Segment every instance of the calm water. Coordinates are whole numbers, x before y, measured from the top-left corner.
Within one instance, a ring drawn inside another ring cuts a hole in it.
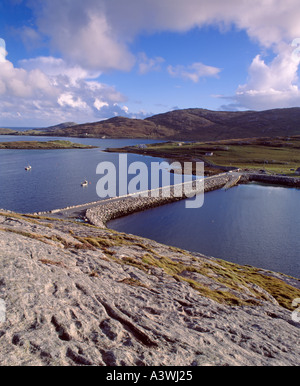
[[[177,202],[109,222],[109,228],[150,238],[166,244],[205,254],[243,265],[247,264],[288,274],[300,279],[300,190],[251,184],[236,187],[227,191],[215,191],[206,194],[204,206],[198,209],[186,209],[183,201]]]
[[[96,174],[96,166],[103,161],[112,161],[117,167],[119,161],[118,154],[102,152],[107,148],[120,147],[144,143],[159,142],[152,140],[120,140],[81,138],[29,137],[25,136],[20,137],[12,136],[0,136],[0,141],[17,141],[34,140],[45,141],[57,139],[65,139],[89,145],[99,146],[99,148],[93,149],[47,150],[0,150],[0,208],[16,211],[22,213],[28,213],[38,211],[44,211],[101,200],[96,194],[96,184],[101,176]],[[146,157],[130,154],[128,158],[128,163],[142,160],[148,165],[153,161],[162,161],[158,158]],[[89,185],[83,188],[80,183],[85,179],[89,180]],[[29,163],[32,167],[32,171],[26,172],[25,168]]]
[[[181,201],[112,221],[108,225],[114,229],[147,237],[161,242],[241,264],[247,264],[281,272],[300,278],[300,190],[257,185],[253,184],[234,188],[227,191],[214,191],[206,194],[204,206],[198,209],[185,209],[185,201]],[[158,141],[144,140],[120,140],[77,138],[65,138],[76,142],[98,146],[98,149],[46,150],[0,150],[0,208],[7,209],[23,213],[55,209],[99,200],[95,189],[100,176],[96,175],[96,166],[103,161],[110,161],[117,165],[119,159],[117,153],[106,153],[102,151],[109,147],[120,147],[142,143],[152,143]],[[135,161],[143,161],[149,166],[152,161],[163,161],[157,158],[129,154],[128,163]],[[0,141],[36,140],[36,137],[1,136]],[[90,185],[84,189],[80,184],[86,178]],[[40,141],[54,140],[54,137],[38,137]],[[29,162],[33,169],[28,173],[24,169]]]

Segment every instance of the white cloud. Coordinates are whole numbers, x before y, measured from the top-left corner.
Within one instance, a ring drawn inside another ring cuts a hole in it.
[[[299,106],[300,102],[300,92],[298,84],[298,69],[300,62],[300,57],[293,54],[293,48],[290,46],[281,47],[280,53],[268,65],[259,54],[255,57],[249,69],[249,76],[248,83],[238,87],[235,98],[238,105],[249,109],[261,110],[272,108]]]
[[[87,103],[83,101],[80,97],[76,97],[76,98],[69,92],[61,94],[57,101],[59,105],[63,107],[65,106],[69,106],[75,108],[83,109],[87,109],[88,107]]]
[[[94,70],[109,70],[113,69],[122,70],[130,70],[135,63],[135,59],[128,49],[126,43],[126,39],[118,35],[109,23],[104,11],[104,3],[101,1],[93,1],[89,0],[83,1],[75,0],[71,2],[67,1],[50,0],[31,2],[32,7],[35,9],[37,17],[37,24],[40,32],[51,38],[51,44],[55,50],[59,50],[64,57],[78,64],[82,67]]]
[[[143,52],[139,54],[138,62],[139,68],[139,73],[141,74],[145,74],[151,71],[159,71],[161,68],[161,64],[165,61],[163,57],[148,58],[147,55]]]
[[[271,48],[281,59],[284,54],[284,47],[300,36],[300,0],[209,0],[130,0],[73,0],[31,0],[29,4],[34,9],[39,33],[51,39],[53,49],[60,52],[64,59],[76,63],[82,68],[99,71],[120,70],[131,70],[136,60],[130,50],[130,44],[140,33],[175,32],[184,32],[196,27],[200,28],[209,25],[218,26],[222,32],[234,26],[238,29],[246,31],[249,37],[259,43],[262,48]],[[252,79],[247,85],[241,86],[237,92],[237,98],[250,106],[264,102],[262,106],[266,105],[266,97],[277,103],[293,103],[296,92],[295,83],[284,79],[281,73],[275,74],[287,64],[288,74],[294,73],[286,62],[282,62],[281,67],[275,63],[267,65],[258,56],[253,62],[249,74]],[[197,83],[202,76],[217,76],[220,70],[200,63],[196,63],[188,67],[178,66],[169,66],[168,71],[172,76],[181,77]],[[162,62],[162,58],[148,58],[144,52],[138,58],[139,73],[143,74],[158,69]],[[262,81],[268,83],[263,90],[257,79],[265,76],[269,79]],[[284,85],[274,84],[276,78],[280,78]],[[26,31],[29,36],[33,34]]]
[[[214,67],[205,65],[201,63],[194,63],[194,64],[187,66],[180,66],[182,65],[174,66],[168,66],[168,71],[171,76],[175,77],[179,77],[188,80],[190,80],[196,83],[198,82],[200,78],[205,77],[215,77],[220,73],[221,69]]]
[[[125,98],[113,87],[101,84],[97,79],[102,71],[119,70],[130,71],[136,62],[130,45],[139,34],[148,34],[166,31],[184,32],[196,27],[211,25],[217,26],[224,31],[233,25],[241,30],[245,30],[250,38],[258,42],[261,46],[273,49],[277,56],[270,64],[265,63],[260,55],[255,58],[249,70],[249,79],[247,84],[239,86],[236,97],[237,103],[250,108],[262,108],[270,106],[299,104],[298,95],[297,72],[300,62],[293,62],[287,52],[287,46],[296,38],[300,37],[300,4],[299,0],[187,0],[66,0],[28,0],[27,5],[33,9],[35,18],[31,26],[20,26],[19,32],[23,31],[23,40],[29,44],[39,44],[43,41],[50,41],[53,52],[60,53],[63,59],[53,58],[38,58],[20,61],[20,68],[16,68],[6,60],[6,50],[0,43],[0,116],[14,114],[15,106],[19,106],[19,113],[23,116],[48,117],[64,120],[70,114],[71,120],[97,117],[112,113],[126,113],[119,104],[125,102]],[[197,83],[202,76],[217,76],[221,69],[194,62],[191,66],[169,66],[168,71],[172,76],[181,77]],[[148,58],[147,53],[139,55],[137,63],[141,74],[158,69],[163,62],[161,57]]]
[[[130,69],[135,62],[129,48],[129,44],[139,33],[144,32],[170,31],[179,32],[187,31],[195,27],[201,27],[209,25],[216,25],[223,29],[233,25],[242,30],[246,30],[249,36],[268,48],[281,42],[290,42],[296,37],[300,37],[300,25],[299,20],[300,4],[298,0],[209,0],[142,0],[84,0],[74,0],[70,1],[62,0],[36,0],[29,3],[36,13],[38,26],[40,32],[50,37],[54,48],[60,50],[64,56],[73,60],[85,67],[100,69]]]
[[[11,62],[7,61],[0,63],[0,81],[2,85],[1,90],[1,95],[5,95],[7,97],[32,98],[46,97],[49,98],[57,96],[57,91],[55,87],[53,87],[52,80],[49,78],[42,72],[38,69],[36,69],[29,71],[19,68],[15,68]]]
[[[50,76],[54,77],[61,76],[65,76],[71,80],[72,84],[74,84],[80,79],[96,79],[101,75],[101,71],[93,71],[87,70],[77,65],[68,64],[67,62],[60,58],[54,58],[56,57],[40,57],[28,59],[20,60],[19,63],[20,67],[30,72],[33,69],[39,69],[43,72]]]
[[[129,112],[129,108],[126,106],[124,106],[120,109],[123,110],[127,115]]]
[[[99,112],[103,107],[107,107],[110,105],[106,102],[104,102],[100,100],[97,97],[94,102],[94,106]]]
[[[47,125],[71,120],[79,123],[83,122],[108,118],[116,111],[123,111],[119,103],[125,102],[125,97],[113,87],[100,83],[97,79],[98,73],[85,70],[78,66],[69,67],[63,60],[51,57],[46,58],[43,57],[19,62],[25,68],[17,68],[9,61],[0,62],[0,117],[2,121],[19,120],[22,127],[28,120],[34,125],[41,126],[43,121]]]
[[[6,45],[4,39],[0,38],[0,63],[6,61],[6,54],[7,56],[6,49]]]

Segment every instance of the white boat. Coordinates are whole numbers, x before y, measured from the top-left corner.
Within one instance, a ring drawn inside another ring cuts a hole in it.
[[[25,170],[28,171],[32,169],[32,168],[29,164],[26,168],[25,166]]]
[[[81,183],[81,186],[88,186],[88,182],[86,179],[85,181]]]

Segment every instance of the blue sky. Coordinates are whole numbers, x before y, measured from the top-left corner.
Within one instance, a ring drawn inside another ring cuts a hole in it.
[[[300,4],[298,0],[98,0],[1,0],[0,5],[0,98],[0,126],[43,127],[67,121],[73,121],[79,123],[97,121],[119,115],[140,118],[180,108],[196,107],[217,110],[262,110],[272,108],[300,106],[300,97],[298,73],[300,60],[297,50],[300,33]]]

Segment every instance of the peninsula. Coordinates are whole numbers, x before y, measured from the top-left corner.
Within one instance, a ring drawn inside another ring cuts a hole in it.
[[[22,141],[4,142],[0,142],[0,149],[26,149],[30,150],[37,149],[39,150],[44,149],[46,150],[51,149],[90,149],[95,148],[95,146],[85,145],[68,141],[60,140],[57,140],[53,141]]]
[[[15,130],[10,129],[6,128],[0,128],[0,135],[16,135],[21,133],[22,132],[18,132]]]
[[[300,135],[288,137],[269,137],[236,139],[201,142],[181,142],[175,141],[145,145],[138,145],[121,148],[107,149],[108,152],[129,153],[135,153],[174,160],[182,162],[187,161],[203,161],[205,165],[206,174],[217,174],[221,172],[236,168],[247,171],[252,170],[254,173],[258,171],[278,175],[284,175],[292,177],[299,177],[300,157]]]

